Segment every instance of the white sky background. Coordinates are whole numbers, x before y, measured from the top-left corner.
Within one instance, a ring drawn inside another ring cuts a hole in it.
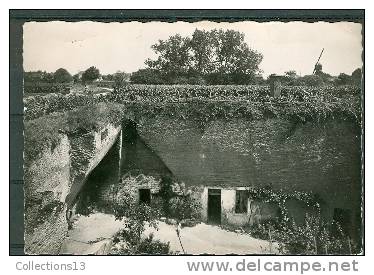
[[[250,47],[262,53],[264,58],[260,66],[266,76],[272,73],[282,74],[288,70],[296,70],[298,74],[304,75],[312,73],[316,61],[322,49],[326,48],[320,62],[323,66],[323,71],[337,76],[341,72],[351,74],[353,70],[362,66],[361,24],[347,22],[331,23],[320,22],[316,23],[292,22],[288,23],[274,22],[262,23],[252,22],[220,23],[206,22],[188,23],[184,22],[170,23],[155,22],[147,23],[132,22],[126,23],[70,22],[32,22],[24,24],[24,71],[30,71],[43,70],[51,72],[63,67],[73,74],[86,69],[91,66],[96,66],[102,74],[114,73],[119,70],[127,72],[132,72],[145,67],[144,62],[147,58],[156,58],[150,47],[160,39],[164,40],[177,33],[183,36],[191,36],[195,28],[209,30],[216,28],[237,30],[245,34],[245,40]]]

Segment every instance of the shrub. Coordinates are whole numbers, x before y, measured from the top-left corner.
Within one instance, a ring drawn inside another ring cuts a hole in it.
[[[56,70],[53,76],[56,83],[67,83],[72,81],[73,79],[73,78],[69,72],[65,69],[63,68],[59,68],[61,69]]]
[[[100,73],[98,69],[96,67],[92,66],[91,67],[84,71],[82,75],[82,80],[84,83],[87,82],[91,82],[99,78],[100,77]]]
[[[201,207],[200,203],[189,195],[185,195],[187,196],[180,196],[170,199],[169,206],[170,216],[178,221],[180,221],[186,219],[191,219],[196,220],[200,219]]]
[[[154,235],[152,234],[143,239],[138,243],[132,245],[128,245],[129,243],[123,244],[123,241],[127,239],[128,240],[132,238],[126,233],[124,235],[123,231],[115,236],[114,240],[114,244],[117,244],[111,250],[110,254],[119,255],[137,255],[141,254],[150,255],[166,255],[171,254],[169,242],[168,243],[164,243],[158,240],[154,240]],[[121,237],[124,236],[124,238]],[[122,241],[122,246],[121,244]]]

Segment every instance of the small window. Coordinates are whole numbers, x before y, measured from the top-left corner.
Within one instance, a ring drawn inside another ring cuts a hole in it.
[[[248,196],[249,198],[248,191],[246,190],[237,190],[236,193],[235,213],[247,213],[248,209]]]
[[[143,204],[141,203],[147,204],[149,205],[151,201],[151,194],[150,189],[139,189],[139,204]]]
[[[101,141],[105,140],[108,135],[108,129],[106,129],[102,132],[101,133]]]

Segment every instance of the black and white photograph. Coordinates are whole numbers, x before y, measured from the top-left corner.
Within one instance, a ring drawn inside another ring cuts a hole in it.
[[[363,111],[363,24],[349,20],[305,22],[301,21],[251,21],[223,22],[204,20],[193,22],[178,20],[173,22],[151,21],[115,22],[44,20],[27,22],[22,25],[23,91],[23,128],[24,251],[25,255],[360,255],[364,254]]]

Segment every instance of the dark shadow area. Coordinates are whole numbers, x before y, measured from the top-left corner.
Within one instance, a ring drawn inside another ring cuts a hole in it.
[[[208,192],[208,223],[213,224],[221,224],[221,190],[219,189],[209,189]]]
[[[163,175],[167,175],[171,176],[172,174],[168,167],[167,167],[159,156],[141,139],[137,131],[136,122],[130,121],[123,128],[122,150],[121,161],[121,176],[132,170],[137,170],[144,174],[148,174],[151,175],[156,174]]]
[[[89,175],[81,191],[78,196],[76,206],[76,213],[84,215],[88,215],[96,211],[107,213],[113,213],[113,201],[117,191],[121,177],[129,173],[134,174],[154,175],[163,176],[172,176],[171,172],[162,161],[144,142],[139,136],[137,132],[136,123],[132,121],[127,121],[123,123],[122,138],[122,148],[120,148],[121,144],[121,134],[107,154],[97,166]],[[139,201],[142,203],[151,204],[151,193],[149,189],[139,189]]]
[[[79,193],[76,205],[76,212],[83,215],[87,215],[92,213],[93,209],[97,208],[102,209],[110,208],[110,205],[103,204],[101,198],[102,190],[108,186],[119,182],[119,172],[120,154],[119,156],[120,136],[117,140],[107,154],[96,167],[88,176],[84,185],[80,193]]]

